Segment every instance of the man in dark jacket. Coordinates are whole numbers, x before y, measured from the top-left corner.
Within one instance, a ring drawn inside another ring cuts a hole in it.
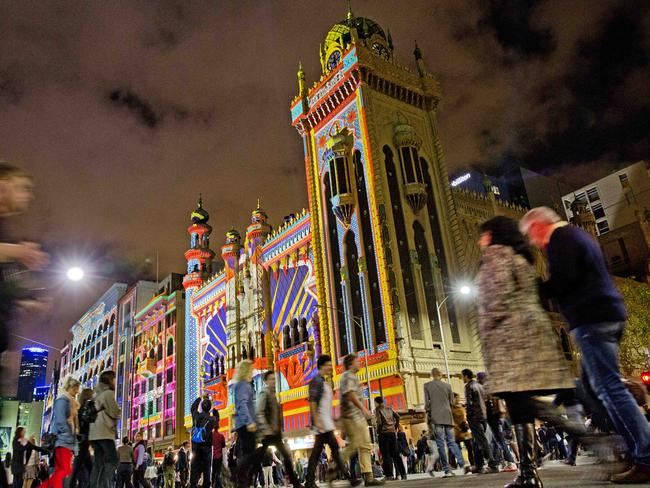
[[[397,432],[400,416],[390,407],[385,405],[382,397],[375,397],[375,418],[378,434],[379,446],[383,462],[383,474],[389,480],[393,479],[393,464],[396,468],[395,477],[400,476],[402,480],[407,480],[406,471],[397,447]]]
[[[177,460],[176,465],[176,470],[178,471],[180,479],[180,488],[184,488],[187,486],[189,474],[189,467],[188,456],[189,442],[185,441],[182,445],[178,452]]]
[[[621,380],[618,358],[618,350],[627,319],[627,315],[622,297],[612,282],[599,244],[590,234],[561,220],[554,211],[546,207],[539,207],[531,210],[520,220],[520,230],[529,237],[533,244],[547,251],[549,279],[542,284],[542,293],[548,298],[556,299],[562,313],[568,322],[574,340],[581,352],[582,367],[592,388],[607,410],[616,431],[624,438],[634,465],[626,472],[612,477],[612,481],[623,483],[642,483],[650,481],[650,426],[639,409],[634,399]]]
[[[294,488],[302,488],[302,485],[295,474],[291,455],[284,442],[282,437],[283,423],[283,418],[281,409],[276,397],[275,386],[275,379],[273,371],[268,371],[264,373],[263,380],[265,385],[258,395],[256,409],[257,411],[256,420],[259,432],[262,437],[262,446],[257,450],[253,465],[256,467],[261,464],[264,455],[267,451],[269,446],[274,446],[280,454],[283,459],[285,469]]]
[[[475,460],[476,464],[475,471],[480,474],[484,474],[488,472],[499,472],[498,464],[495,459],[486,436],[487,422],[487,415],[485,401],[485,392],[482,386],[474,379],[474,375],[472,371],[468,369],[464,369],[461,373],[465,386],[466,408],[468,422],[474,438]],[[486,458],[488,460],[489,470],[484,466]]]
[[[218,428],[216,420],[211,414],[212,403],[207,396],[203,398],[199,397],[193,403],[191,407],[191,411],[193,423],[192,434],[192,454],[190,474],[190,488],[196,488],[199,479],[202,475],[203,483],[203,488],[210,488],[211,480],[212,447],[213,435],[213,429]],[[199,412],[199,403],[202,409]]]

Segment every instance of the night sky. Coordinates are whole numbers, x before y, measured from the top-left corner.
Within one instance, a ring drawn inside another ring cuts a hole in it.
[[[129,279],[155,273],[155,254],[159,252],[160,274],[183,270],[183,255],[188,243],[185,228],[200,191],[211,214],[213,249],[219,250],[224,232],[233,224],[243,231],[259,196],[274,225],[307,205],[301,138],[289,121],[289,102],[297,92],[296,69],[301,60],[310,86],[320,75],[318,48],[332,24],[346,17],[346,2],[304,0],[112,2],[0,1],[0,158],[23,166],[35,174],[38,198],[29,214],[12,221],[15,236],[40,240],[53,254],[53,270],[81,261],[96,274],[81,287],[57,281],[51,284],[56,309],[46,317],[22,319],[20,334],[60,347],[70,326],[110,283],[102,277]],[[628,163],[649,157],[650,83],[650,12],[645,1],[423,0],[385,1],[353,0],[354,15],[369,17],[391,32],[398,62],[412,67],[414,40],[418,41],[428,68],[440,79],[444,98],[438,114],[449,173],[473,166],[495,172],[517,165],[559,176],[578,186]]]

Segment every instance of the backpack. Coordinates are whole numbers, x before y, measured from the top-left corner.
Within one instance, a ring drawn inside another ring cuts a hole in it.
[[[200,427],[199,426],[193,427],[191,439],[193,443],[200,444],[206,442],[206,428],[208,420],[204,425]]]
[[[98,414],[103,408],[98,410],[95,405],[94,400],[88,399],[81,408],[79,412],[79,417],[80,423],[84,424],[89,425],[93,423],[97,420]]]

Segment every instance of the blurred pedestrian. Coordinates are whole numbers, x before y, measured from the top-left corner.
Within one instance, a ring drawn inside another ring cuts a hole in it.
[[[354,479],[341,459],[338,442],[335,433],[336,427],[333,417],[333,391],[329,381],[333,371],[332,360],[329,355],[321,355],[317,360],[317,373],[309,383],[308,395],[312,428],[315,435],[315,441],[309,459],[305,478],[306,488],[315,488],[316,469],[322,466],[322,460],[325,455],[323,446],[328,445],[334,462],[340,476],[345,479],[350,479],[352,486],[358,485],[361,480]],[[334,475],[334,468],[332,468],[332,478]],[[319,474],[324,470],[320,469]]]
[[[143,438],[142,432],[137,432],[135,437],[136,443],[134,447],[134,457],[135,463],[133,475],[133,480],[134,488],[152,488],[149,481],[146,477],[147,465],[146,442]]]
[[[190,444],[189,441],[184,441],[180,448],[178,452],[176,464],[176,469],[179,474],[180,482],[180,488],[186,488],[189,478],[189,463],[188,456]]]
[[[348,354],[343,361],[345,370],[339,381],[341,401],[341,415],[348,443],[341,456],[344,461],[348,460],[355,452],[358,456],[361,473],[364,479],[364,486],[382,486],[384,482],[376,479],[373,475],[371,460],[372,444],[370,438],[368,422],[373,416],[363,403],[363,392],[357,374],[360,368],[359,360],[356,354]]]
[[[375,397],[375,418],[381,455],[383,462],[383,473],[387,480],[397,479],[398,475],[403,480],[407,479],[406,471],[399,452],[397,442],[397,433],[400,416],[390,407],[385,405],[382,397]],[[396,468],[394,473],[393,466]]]
[[[262,445],[259,449],[256,458],[251,461],[254,464],[261,462],[262,456],[268,446],[273,446],[283,459],[283,466],[294,488],[302,488],[302,485],[296,476],[293,467],[292,457],[284,442],[282,434],[283,426],[283,420],[282,411],[276,397],[275,384],[275,375],[273,371],[266,371],[263,376],[264,387],[261,390],[257,398],[256,413],[256,422]]]
[[[456,393],[453,394],[454,401],[451,408],[454,425],[454,433],[456,444],[460,447],[462,442],[467,450],[469,465],[474,467],[474,454],[472,440],[472,435],[466,415],[465,408],[461,405],[460,396]]]
[[[490,472],[494,473],[499,471],[498,464],[495,459],[486,435],[487,423],[487,414],[485,402],[485,392],[482,385],[477,382],[474,377],[474,373],[468,369],[464,369],[461,373],[465,386],[466,412],[469,425],[472,432],[475,462],[475,472],[482,474]],[[488,467],[484,466],[487,459]]]
[[[175,456],[172,446],[168,446],[167,451],[164,456],[162,465],[164,481],[164,488],[174,488],[175,482]]]
[[[116,425],[121,413],[115,397],[115,388],[116,374],[111,369],[101,372],[95,391],[94,403],[97,413],[95,421],[90,424],[89,437],[94,453],[93,465],[90,477],[90,488],[110,488],[114,479],[118,462],[115,440],[117,436],[117,430]]]
[[[134,452],[128,437],[123,437],[121,446],[117,450],[118,462],[119,462],[116,475],[116,488],[133,488],[132,477],[133,477],[134,457]]]
[[[40,453],[48,453],[37,445],[35,436],[31,436],[29,440],[28,448],[25,453],[26,463],[24,474],[23,488],[31,488],[35,480],[38,480],[38,468],[40,461]],[[40,480],[36,483],[40,485]]]
[[[538,293],[533,253],[514,220],[499,215],[481,224],[479,245],[482,251],[482,259],[477,279],[478,291],[479,332],[484,358],[488,373],[486,385],[490,393],[504,399],[515,428],[520,458],[520,472],[511,486],[537,486],[541,483],[536,469],[535,418],[547,419],[536,397],[553,394],[560,390],[574,388],[574,383],[567,364],[562,355],[558,337],[547,314],[542,307]],[[469,422],[476,440],[477,434]],[[530,370],[540,373],[531,375]]]
[[[79,395],[78,400],[79,405],[78,418],[78,423],[79,429],[77,438],[78,440],[78,451],[73,463],[73,470],[70,482],[70,488],[88,488],[90,485],[90,475],[92,468],[93,460],[90,452],[89,431],[91,423],[96,420],[97,414],[93,398],[94,393],[92,389],[88,388],[84,388]]]
[[[564,222],[553,210],[545,207],[531,209],[520,221],[520,230],[529,236],[532,243],[546,251],[549,279],[541,285],[544,296],[557,299],[561,311],[568,322],[574,340],[581,352],[582,367],[592,388],[607,410],[616,431],[624,438],[634,465],[626,472],[612,477],[612,481],[623,483],[642,483],[650,481],[650,426],[628,390],[622,382],[618,359],[619,344],[625,328],[627,316],[622,296],[613,283],[599,244],[594,237],[577,227]]]
[[[56,436],[54,447],[54,471],[50,477],[41,484],[42,488],[62,488],[64,479],[72,474],[72,458],[77,451],[78,413],[79,405],[75,398],[79,392],[81,386],[79,381],[69,375],[64,380],[58,397],[54,402],[52,410],[52,417],[48,432]]]

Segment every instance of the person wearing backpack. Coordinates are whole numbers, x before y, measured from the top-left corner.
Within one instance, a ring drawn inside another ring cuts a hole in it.
[[[397,431],[400,417],[391,407],[385,405],[382,397],[375,397],[375,419],[377,427],[379,446],[383,462],[383,473],[388,480],[396,479],[398,474],[403,481],[407,479],[406,471],[397,447]],[[395,478],[393,478],[393,464],[395,467]]]
[[[75,457],[73,467],[73,471],[70,483],[70,488],[88,488],[90,481],[90,475],[92,468],[92,457],[90,453],[89,436],[89,432],[90,424],[96,420],[97,414],[93,399],[93,390],[89,388],[84,388],[79,395],[78,401],[80,406],[78,414],[78,423],[79,427],[78,440],[78,453]]]
[[[212,446],[213,437],[212,435],[213,429],[217,427],[217,423],[211,414],[212,402],[206,396],[197,398],[193,403],[191,407],[191,412],[193,425],[192,430],[192,455],[190,469],[190,488],[196,488],[199,480],[202,477],[203,488],[210,488],[211,480]],[[201,408],[199,412],[199,404]]]
[[[90,488],[110,488],[116,472],[118,461],[115,440],[117,436],[116,422],[121,413],[115,398],[115,385],[116,375],[114,371],[108,370],[101,373],[95,391],[94,406],[97,412],[95,421],[90,424],[89,437],[94,453],[94,460],[90,480]]]

